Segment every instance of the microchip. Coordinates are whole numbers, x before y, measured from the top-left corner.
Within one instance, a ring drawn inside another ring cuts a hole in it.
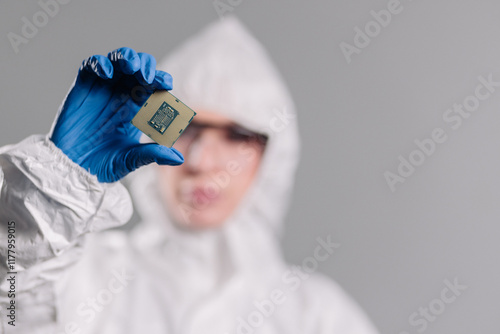
[[[159,144],[169,147],[173,145],[192,120],[196,113],[173,95],[167,91],[155,91],[149,98],[132,120],[131,123],[149,137]]]

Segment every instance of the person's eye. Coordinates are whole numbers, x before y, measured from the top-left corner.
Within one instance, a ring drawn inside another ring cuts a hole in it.
[[[189,137],[195,137],[200,131],[200,127],[198,124],[192,123],[189,126],[184,129],[183,134],[184,136]]]
[[[227,136],[229,140],[239,142],[247,142],[253,140],[255,137],[255,133],[240,127],[231,127],[228,131]]]

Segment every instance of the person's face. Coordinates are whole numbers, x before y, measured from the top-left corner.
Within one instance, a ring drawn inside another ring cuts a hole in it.
[[[174,146],[184,155],[185,163],[179,166],[161,166],[159,171],[161,192],[172,218],[178,223],[184,226],[194,228],[204,228],[220,226],[235,210],[253,181],[261,160],[266,140],[264,136],[257,134],[237,125],[229,119],[225,117],[212,112],[197,112],[197,115],[178,140]]]

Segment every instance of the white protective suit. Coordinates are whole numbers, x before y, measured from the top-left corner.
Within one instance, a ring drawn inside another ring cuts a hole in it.
[[[0,148],[0,221],[3,229],[0,235],[0,254],[6,255],[6,221],[16,221],[16,328],[7,324],[6,309],[8,304],[5,260],[0,265],[1,333],[93,333],[116,334],[140,333],[217,334],[250,333],[371,334],[377,332],[357,305],[331,280],[313,272],[314,261],[328,260],[337,246],[326,236],[320,236],[317,247],[311,251],[308,268],[286,266],[279,248],[279,238],[299,156],[299,145],[294,106],[282,81],[259,43],[232,17],[210,26],[198,36],[190,40],[158,67],[172,74],[174,81],[173,93],[194,109],[217,111],[253,130],[266,133],[269,138],[257,176],[238,209],[221,228],[197,232],[182,230],[172,223],[161,200],[156,180],[157,166],[144,167],[128,176],[129,188],[142,220],[131,233],[120,230],[102,231],[126,223],[132,215],[132,201],[122,183],[104,184],[67,158],[46,136],[32,136],[18,144]]]

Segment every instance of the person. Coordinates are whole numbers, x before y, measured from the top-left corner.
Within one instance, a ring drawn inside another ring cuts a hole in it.
[[[93,56],[85,60],[48,136],[31,136],[21,142],[0,149],[0,221],[15,223],[16,275],[16,328],[8,325],[9,318],[2,314],[1,329],[17,333],[238,333],[316,333],[371,334],[377,332],[361,309],[336,283],[306,267],[286,265],[278,246],[299,156],[297,118],[291,97],[263,48],[234,16],[213,24],[183,45],[158,66],[152,56],[124,48],[113,51],[107,56]],[[172,89],[172,76],[175,80],[173,94],[199,113],[175,145],[178,151],[146,141],[129,122],[153,90]],[[338,246],[328,237],[322,237],[314,253],[317,262],[327,259]],[[141,219],[130,232],[113,228],[127,223],[132,214],[132,200],[119,179],[124,179]],[[2,260],[0,296],[1,309],[4,314],[11,300],[5,280],[8,269]],[[3,256],[7,253],[7,237],[1,233],[0,249]]]

